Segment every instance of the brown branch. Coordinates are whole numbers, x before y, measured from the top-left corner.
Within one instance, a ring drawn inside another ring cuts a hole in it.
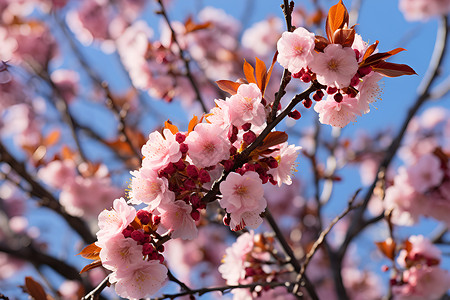
[[[109,280],[110,275],[107,275],[100,284],[96,287],[90,292],[88,294],[81,298],[81,300],[98,300],[102,291],[107,287],[110,285]]]
[[[321,245],[325,242],[325,238],[337,222],[343,219],[348,213],[362,205],[361,204],[353,205],[354,201],[359,193],[360,189],[355,192],[353,196],[350,200],[348,204],[347,209],[339,215],[334,218],[328,226],[322,231],[310,250],[307,254],[305,260],[302,265],[300,272],[297,277],[297,281],[301,282],[301,280],[305,275],[306,270],[311,260]],[[298,284],[294,289],[294,294],[298,288]]]
[[[171,271],[169,269],[168,271],[168,276],[169,280],[178,284],[181,288],[183,290],[187,292],[192,292],[192,289],[191,289],[184,283],[175,277]]]
[[[0,140],[0,161],[7,163],[21,178],[27,182],[30,188],[29,193],[34,197],[39,200],[40,205],[49,208],[61,216],[69,225],[72,229],[78,233],[85,243],[90,244],[96,240],[86,223],[81,219],[73,216],[67,213],[64,208],[55,197],[29,174],[23,162],[20,162],[13,157]]]
[[[174,294],[165,294],[160,297],[152,298],[153,300],[174,299],[178,297],[189,295],[193,295],[197,294],[201,296],[207,293],[214,292],[221,292],[224,294],[229,292],[234,289],[241,288],[248,288],[252,289],[260,286],[263,287],[275,287],[284,286],[289,287],[294,283],[288,282],[254,282],[256,283],[237,285],[230,285],[218,287],[207,288],[203,288],[187,291],[182,292]]]
[[[99,76],[89,65],[87,61],[81,52],[78,48],[73,38],[73,36],[69,30],[66,23],[57,16],[57,14],[54,14],[55,20],[60,27],[64,35],[68,41],[72,51],[83,69],[94,83],[104,91],[106,98],[105,103],[115,116],[119,123],[118,128],[119,133],[123,136],[125,141],[128,145],[132,151],[135,156],[136,156],[140,161],[142,157],[140,151],[137,150],[133,144],[131,138],[126,130],[126,124],[125,119],[126,115],[125,111],[122,111],[119,106],[115,103],[114,98],[107,82],[102,80]]]
[[[161,9],[158,13],[162,15],[168,26],[171,32],[173,42],[176,44],[179,50],[179,55],[184,64],[186,73],[185,75],[188,79],[196,95],[196,99],[200,104],[205,114],[208,110],[203,100],[197,83],[193,75],[190,67],[190,63],[191,59],[186,57],[186,53],[185,52],[179,43],[177,39],[176,34],[168,17],[167,12],[164,5],[162,0],[158,0]]]

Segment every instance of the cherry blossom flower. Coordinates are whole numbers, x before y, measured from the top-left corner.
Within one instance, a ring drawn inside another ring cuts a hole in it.
[[[171,133],[170,129],[164,129],[163,134],[156,132],[152,132],[149,136],[149,138],[145,145],[142,148],[142,153],[144,157],[142,164],[142,167],[158,171],[168,165],[170,162],[175,163],[181,158],[182,154],[180,151],[180,147],[179,143],[175,139],[175,135]]]
[[[189,156],[198,168],[202,168],[215,165],[222,160],[229,158],[230,143],[225,134],[226,134],[222,128],[214,124],[200,123],[195,126],[194,131],[190,132],[185,141],[189,148]]]
[[[321,84],[334,86],[341,88],[349,86],[351,80],[358,70],[358,65],[355,54],[352,48],[342,46],[338,44],[329,44],[324,50],[324,52],[314,53],[314,58],[308,65],[313,72],[317,74],[317,79]]]
[[[283,183],[288,185],[292,184],[291,174],[295,169],[295,162],[298,156],[301,147],[293,145],[290,145],[286,142],[281,145],[276,157],[278,164],[278,168],[270,169],[268,173],[273,175],[273,177],[277,182],[279,187]]]
[[[152,260],[149,261],[144,260],[131,265],[127,268],[118,269],[110,275],[110,282],[115,284],[115,289],[118,295],[125,298],[134,300],[135,299],[140,299],[155,294],[163,285],[166,281],[167,277],[167,268],[158,261]]]
[[[158,207],[158,209],[161,213],[161,223],[166,229],[171,231],[171,237],[175,239],[178,238],[189,240],[197,237],[197,228],[193,219],[190,214],[192,210],[192,207],[181,200],[174,201],[176,202],[166,204],[162,206]]]
[[[101,247],[100,254],[101,261],[103,266],[108,269],[112,271],[119,269],[126,269],[135,264],[142,262],[142,251],[143,245],[138,245],[136,241],[130,238],[124,238],[123,234],[120,233],[114,236],[113,236],[108,239],[101,242],[97,242],[98,246]]]
[[[450,12],[450,0],[399,0],[399,8],[403,13],[406,20],[411,21],[424,21],[432,17],[440,16],[444,16]]]
[[[404,284],[398,285],[394,285],[392,288],[393,295],[395,300],[435,300],[440,299],[443,294],[447,291],[450,285],[450,275],[448,271],[444,270],[437,266],[422,266],[420,267],[413,267],[403,272],[403,278]]]
[[[408,238],[409,243],[411,248],[407,250],[403,249],[401,250],[397,259],[397,262],[400,266],[405,267],[412,261],[426,259],[428,264],[434,260],[434,264],[438,264],[441,258],[441,253],[440,249],[436,246],[427,238],[422,235],[413,235]]]
[[[256,56],[260,57],[267,57],[275,51],[273,48],[276,44],[283,30],[283,24],[280,18],[271,17],[269,19],[258,22],[254,24],[249,28],[244,31],[242,38],[242,45],[247,48],[252,50]]]
[[[113,210],[105,210],[100,213],[98,217],[98,225],[100,229],[97,233],[97,237],[99,242],[106,240],[113,236],[122,232],[134,219],[136,215],[136,211],[134,207],[128,206],[124,198],[120,198],[113,201]]]
[[[427,154],[420,157],[418,161],[412,166],[407,169],[409,182],[419,193],[423,193],[432,187],[437,186],[442,181],[444,174],[441,168],[441,162],[435,155],[431,154]]]
[[[355,121],[357,116],[361,115],[360,111],[358,107],[358,100],[354,98],[351,98],[346,95],[345,94],[341,102],[336,102],[332,95],[328,95],[327,99],[317,102],[314,107],[314,110],[319,113],[319,121],[323,124],[327,124],[336,127],[342,128],[351,122]]]
[[[49,163],[40,169],[37,174],[38,178],[40,179],[48,185],[54,188],[58,189],[62,189],[64,186],[69,184],[74,181],[77,175],[75,163],[71,160],[67,160],[59,161],[61,160],[56,160]]]
[[[358,107],[362,113],[367,114],[370,110],[370,104],[374,102],[378,99],[382,99],[380,97],[381,90],[378,82],[383,77],[379,73],[371,72],[370,74],[365,76],[357,87],[359,91],[357,97],[358,103]]]
[[[136,204],[145,203],[149,205],[149,209],[152,210],[156,208],[163,203],[167,203],[175,199],[175,195],[172,191],[168,190],[168,180],[165,178],[159,178],[157,172],[151,170],[142,168],[138,171],[130,172],[133,176],[131,184],[131,189],[129,194],[131,203]]]
[[[302,68],[306,69],[313,60],[313,55],[315,44],[315,35],[301,26],[292,32],[284,32],[278,41],[277,44],[278,55],[277,60],[283,67],[288,69],[293,74],[300,72]]]
[[[231,218],[230,227],[234,230],[239,230],[246,226],[253,228],[257,228],[262,222],[262,218],[258,215],[263,212],[267,205],[266,201],[263,196],[264,192],[258,173],[250,171],[242,175],[232,172],[227,176],[226,180],[220,184],[220,191],[222,194],[222,199],[219,200],[220,205],[230,214]]]
[[[254,232],[250,231],[245,233],[238,237],[231,247],[230,247],[225,250],[226,252],[223,262],[218,269],[222,276],[226,281],[227,285],[238,285],[245,276],[245,268],[246,256],[253,250],[254,242]]]
[[[263,125],[266,117],[264,107],[261,103],[262,97],[261,92],[258,87],[254,82],[249,84],[244,84],[240,85],[238,89],[236,94],[232,96],[228,99],[228,105],[231,123],[236,126],[239,127],[246,123],[250,123],[259,126]]]

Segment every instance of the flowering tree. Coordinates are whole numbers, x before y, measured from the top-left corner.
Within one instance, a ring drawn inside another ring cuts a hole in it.
[[[432,98],[444,102],[450,90],[449,79],[443,81],[450,1],[400,0],[399,5],[407,20],[440,19],[433,56],[408,113],[395,132],[378,125],[373,131],[344,136],[343,131],[369,111],[381,96],[380,79],[417,75],[411,66],[387,61],[406,49],[383,50],[383,38],[369,44],[357,31],[356,21],[361,1],[354,0],[350,13],[341,0],[324,12],[321,1],[311,1],[312,13],[293,1],[280,2],[284,20],[273,16],[242,30],[239,21],[217,8],[205,7],[182,22],[172,20],[168,13],[177,6],[172,1],[116,0],[75,1],[0,0],[0,133],[0,201],[1,207],[0,254],[1,300],[26,293],[36,299],[103,299],[118,296],[129,299],[153,298],[164,299],[231,296],[235,299],[444,299],[450,286],[450,275],[443,251],[450,222],[450,111],[437,105],[417,114]],[[152,7],[152,18],[159,18],[161,30],[156,34],[143,12]],[[262,4],[249,1],[247,13]],[[360,168],[359,176],[348,170],[356,166]]]

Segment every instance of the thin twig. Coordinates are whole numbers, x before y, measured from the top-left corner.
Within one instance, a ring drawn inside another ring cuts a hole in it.
[[[203,100],[197,83],[193,75],[190,67],[190,63],[191,59],[187,58],[185,52],[179,43],[177,39],[176,34],[169,19],[164,5],[162,0],[158,0],[161,9],[159,12],[163,17],[167,24],[171,32],[173,42],[176,44],[179,51],[179,55],[181,59],[184,63],[186,73],[185,75],[188,79],[196,95],[196,99],[200,104],[205,114],[208,110]]]
[[[13,157],[0,140],[0,161],[7,163],[21,178],[27,182],[30,187],[30,194],[41,201],[38,202],[43,206],[52,210],[64,218],[64,219],[70,226],[73,230],[77,232],[84,241],[89,244],[96,240],[86,223],[81,219],[73,216],[67,213],[64,208],[55,197],[29,174],[23,162],[20,162]]]
[[[325,240],[326,237],[333,227],[338,222],[342,219],[350,212],[362,204],[353,205],[354,201],[359,193],[361,189],[358,189],[350,200],[346,209],[346,210],[339,215],[334,218],[328,226],[328,227],[323,230],[315,242],[310,250],[307,254],[305,260],[302,265],[300,272],[297,277],[297,281],[300,282],[305,275],[306,270],[310,262],[314,255]],[[298,288],[298,284],[294,290],[294,294]]]
[[[110,285],[109,280],[110,275],[107,275],[100,284],[96,287],[90,292],[88,294],[81,298],[81,300],[98,300],[101,293],[104,289]]]
[[[168,272],[168,276],[169,280],[174,282],[178,284],[181,288],[184,291],[188,292],[192,292],[192,289],[191,289],[184,283],[175,277],[171,271],[169,269]]]
[[[258,287],[273,287],[284,286],[288,287],[294,283],[288,282],[254,282],[256,283],[237,285],[232,285],[217,287],[207,288],[203,288],[187,291],[182,292],[174,294],[165,294],[160,297],[152,298],[153,300],[174,299],[178,297],[189,295],[193,295],[197,294],[201,296],[207,293],[214,292],[221,292],[224,294],[229,292],[234,289],[243,288],[248,288],[252,289]]]

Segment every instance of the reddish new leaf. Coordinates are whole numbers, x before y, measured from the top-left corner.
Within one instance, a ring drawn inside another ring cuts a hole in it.
[[[257,84],[260,89],[261,90],[262,90],[266,80],[267,75],[266,71],[267,71],[265,63],[263,61],[256,57],[255,59],[256,59],[255,71]]]
[[[237,92],[237,90],[241,84],[239,83],[227,80],[220,80],[215,82],[217,83],[217,84],[220,89],[232,95],[235,95]]]
[[[389,238],[382,242],[377,242],[375,243],[380,251],[388,258],[391,260],[394,260],[395,256],[396,243],[390,238]]]
[[[333,37],[334,33],[337,29],[343,28],[345,24],[348,24],[349,19],[349,15],[347,10],[343,3],[342,4],[342,0],[340,0],[337,4],[331,7],[328,13],[326,21],[326,33],[328,37],[329,40],[333,43],[334,43]]]
[[[399,64],[382,61],[372,66],[373,71],[377,72],[384,76],[389,77],[396,77],[404,75],[412,75],[417,74],[412,68],[407,65],[403,64]]]
[[[80,272],[80,274],[81,274],[88,271],[98,267],[102,266],[101,260],[97,260],[85,266]]]
[[[47,300],[47,295],[43,287],[36,281],[31,277],[25,277],[25,283],[26,291],[33,299],[38,300]]]
[[[244,59],[244,63],[243,68],[244,74],[248,83],[256,83],[256,80],[254,74],[254,68],[251,66],[252,65],[245,60]]]
[[[276,61],[277,61],[278,52],[277,50],[273,58],[272,63],[270,67],[268,72],[267,73],[265,84],[262,89],[261,91],[263,96],[266,88],[270,80],[273,68]]]
[[[166,129],[168,129],[172,132],[171,133],[175,135],[175,134],[179,132],[178,127],[172,124],[170,120],[167,120],[164,124]]]
[[[333,39],[334,43],[339,44],[340,44],[344,47],[351,47],[354,41],[355,36],[355,32],[354,28],[342,28],[336,30],[333,35]]]
[[[52,146],[58,142],[60,138],[61,134],[62,133],[58,130],[55,130],[46,136],[46,137],[44,141],[44,145],[48,147]]]
[[[194,115],[192,119],[190,121],[188,125],[188,133],[189,133],[194,130],[195,126],[199,123],[198,117]]]
[[[378,45],[379,41],[377,40],[376,42],[368,47],[363,57],[362,63],[364,63],[367,58],[371,55],[373,54],[373,53],[376,49]]]
[[[278,145],[287,141],[288,137],[288,136],[285,132],[277,131],[273,131],[275,132],[270,132],[264,139],[262,145],[256,148],[259,152],[264,151],[271,147]]]
[[[208,28],[211,27],[212,23],[211,22],[207,22],[202,24],[195,24],[191,16],[189,16],[184,25],[185,25],[185,33],[189,33],[195,31]]]
[[[325,37],[319,36],[315,36],[315,51],[321,52],[325,51],[323,50],[331,43]]]
[[[382,60],[385,60],[390,57],[398,53],[406,50],[402,48],[397,48],[388,52],[378,53],[377,53],[370,56],[366,59],[365,60],[361,66],[369,66],[374,64]]]
[[[92,260],[96,260],[100,259],[100,256],[99,256],[101,248],[99,247],[94,243],[91,244],[87,246],[79,253],[76,255],[80,255],[84,258]]]

